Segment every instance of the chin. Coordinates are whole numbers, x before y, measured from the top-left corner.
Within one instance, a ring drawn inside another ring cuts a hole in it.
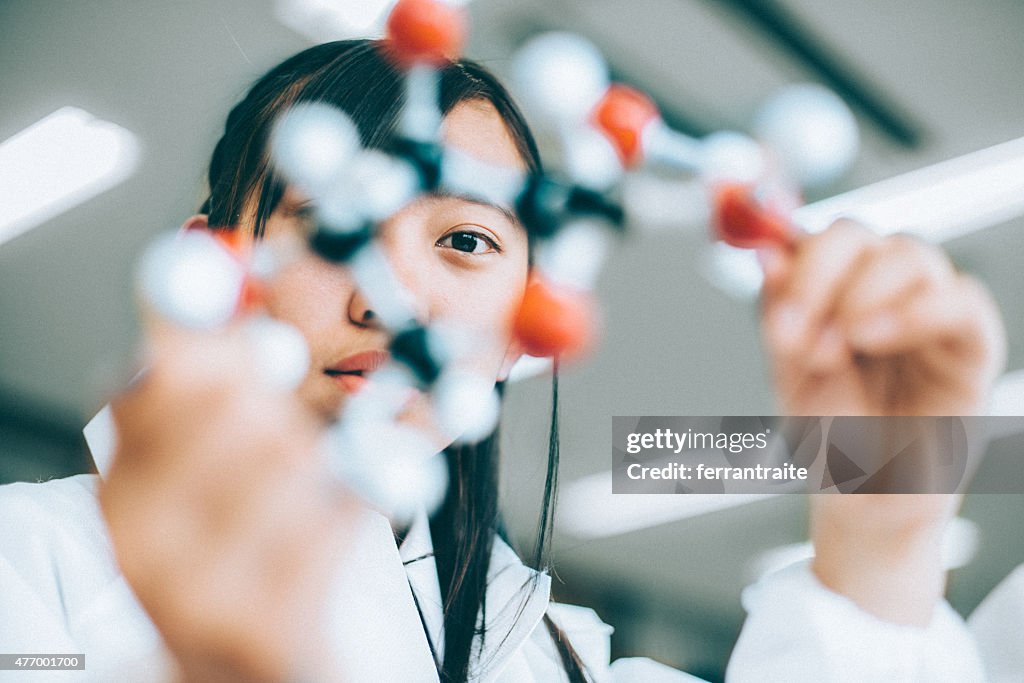
[[[321,417],[326,423],[330,424],[337,421],[345,404],[347,397],[332,386],[323,387],[320,382],[307,382],[297,389],[297,394],[302,403],[313,413]]]
[[[329,379],[326,388],[321,382],[310,382],[299,388],[298,393],[303,402],[328,425],[337,423],[343,414],[346,406],[352,395],[346,391],[338,388],[335,382]],[[425,436],[437,453],[452,444],[453,439],[445,437],[437,425],[430,406],[428,396],[420,393],[396,417],[396,423],[418,430]]]

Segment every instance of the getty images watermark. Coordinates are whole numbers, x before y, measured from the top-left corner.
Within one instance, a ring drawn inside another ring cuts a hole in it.
[[[664,416],[630,417],[613,416],[613,493],[934,493],[977,492],[1024,493],[1024,468],[1018,464],[1024,453],[1024,417],[762,417],[739,416],[701,417]]]

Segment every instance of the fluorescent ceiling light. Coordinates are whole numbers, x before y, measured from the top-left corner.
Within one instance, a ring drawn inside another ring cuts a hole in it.
[[[138,161],[138,142],[133,134],[117,125],[96,118],[86,111],[73,107],[65,107],[54,112],[0,144],[0,228],[0,245],[22,233],[115,186],[132,174]]]
[[[635,494],[612,494],[612,471],[606,471],[578,479],[563,486],[559,497],[558,529],[580,539],[608,537],[746,504],[755,501],[774,497],[782,494],[659,494],[655,495]]]
[[[396,0],[277,0],[275,7],[275,15],[281,23],[302,35],[317,43],[340,39],[359,37],[373,38],[383,36],[385,20]]]
[[[901,231],[915,234],[935,242],[941,242],[1010,220],[1024,213],[1024,137],[930,166],[799,208],[793,214],[794,222],[809,231],[821,231],[840,216],[849,216],[860,220],[885,234]]]

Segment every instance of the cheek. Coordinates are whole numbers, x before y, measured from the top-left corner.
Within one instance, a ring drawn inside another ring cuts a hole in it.
[[[334,420],[342,406],[344,397],[321,372],[322,367],[336,359],[338,344],[344,342],[346,330],[342,321],[346,293],[351,293],[351,285],[344,272],[310,255],[292,264],[276,276],[267,293],[267,308],[270,315],[295,327],[305,337],[311,356],[311,365],[306,379],[299,388],[297,394],[309,408],[329,422]]]
[[[480,368],[495,369],[499,366],[511,341],[513,317],[518,308],[526,282],[526,264],[524,259],[522,264],[509,263],[488,272],[470,275],[460,273],[438,297],[440,303],[434,312],[437,318],[450,320],[469,333],[475,342],[472,348],[473,365]]]
[[[343,302],[343,294],[346,287],[346,279],[343,273],[314,257],[304,257],[281,272],[274,280],[268,291],[267,304],[270,315],[296,326],[305,336],[312,347],[316,347],[321,336],[337,325]]]

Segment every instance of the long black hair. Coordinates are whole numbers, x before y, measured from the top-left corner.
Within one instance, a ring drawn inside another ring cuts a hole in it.
[[[402,74],[388,61],[385,42],[353,39],[316,45],[286,60],[259,79],[229,114],[223,135],[216,145],[209,168],[210,195],[201,208],[212,227],[233,228],[251,217],[242,213],[254,205],[253,236],[261,238],[266,222],[285,191],[284,180],[274,172],[268,153],[268,138],[276,117],[297,101],[317,101],[334,105],[346,112],[355,123],[365,147],[387,149],[392,143],[405,96]],[[477,622],[485,605],[489,563],[496,534],[509,542],[498,507],[498,457],[499,429],[478,443],[446,447],[450,485],[446,497],[430,522],[444,613],[444,657],[437,670],[442,682],[460,683],[471,678],[472,647],[476,636],[504,638],[507,634],[486,634],[486,616]],[[446,114],[462,101],[487,100],[498,111],[530,172],[540,172],[542,159],[527,124],[506,90],[484,67],[465,59],[447,64],[441,71],[441,112]],[[558,376],[556,363],[552,378],[552,404],[547,472],[532,564],[535,569],[547,570],[557,484],[558,460]],[[584,683],[588,677],[580,660],[560,628],[545,615],[546,625],[555,641],[570,681]],[[497,383],[497,390],[503,395],[504,382]]]

